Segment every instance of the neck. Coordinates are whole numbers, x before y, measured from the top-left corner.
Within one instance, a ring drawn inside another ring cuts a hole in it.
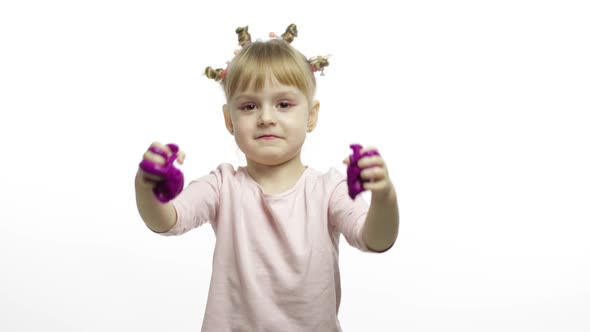
[[[247,158],[247,164],[246,168],[250,177],[256,181],[267,193],[284,191],[292,187],[299,179],[304,172],[305,168],[300,159],[300,155],[298,155],[294,158],[281,164],[273,165],[267,165],[261,164]]]

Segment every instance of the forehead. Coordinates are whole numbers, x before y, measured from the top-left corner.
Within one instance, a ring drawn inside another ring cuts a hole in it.
[[[244,90],[238,91],[232,97],[232,99],[237,99],[241,97],[248,97],[266,95],[272,96],[285,95],[291,95],[295,97],[305,97],[304,93],[298,88],[294,86],[280,83],[274,76],[268,75],[261,86],[256,86],[254,82],[250,83]]]

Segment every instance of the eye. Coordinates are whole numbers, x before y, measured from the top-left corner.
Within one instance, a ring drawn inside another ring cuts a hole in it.
[[[243,111],[251,111],[255,109],[256,107],[257,106],[253,103],[250,103],[239,106],[241,107],[238,108]]]
[[[295,105],[291,104],[293,103],[287,102],[281,102],[277,104],[280,109],[287,109]]]

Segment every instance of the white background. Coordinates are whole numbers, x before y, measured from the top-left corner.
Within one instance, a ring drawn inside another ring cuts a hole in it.
[[[377,146],[386,160],[399,195],[401,222],[399,240],[389,252],[380,255],[361,253],[341,240],[342,302],[339,318],[345,331],[590,331],[590,119],[590,76],[589,11],[585,1],[393,1],[363,1],[358,3],[309,1],[12,1],[0,3],[0,140],[0,331],[200,331],[209,284],[214,237],[209,225],[179,237],[165,238],[149,232],[136,211],[133,180],[141,155],[152,141],[177,142],[188,154],[183,170],[188,180],[206,174],[221,162],[242,163],[231,136],[225,130],[220,109],[224,101],[220,86],[200,75],[206,66],[222,67],[238,46],[234,28],[248,24],[254,38],[282,32],[290,22],[299,24],[299,38],[292,44],[307,55],[333,54],[325,77],[318,77],[318,97],[322,103],[318,128],[309,137],[304,150],[304,162],[321,171],[333,166],[345,171],[342,161],[353,142]]]

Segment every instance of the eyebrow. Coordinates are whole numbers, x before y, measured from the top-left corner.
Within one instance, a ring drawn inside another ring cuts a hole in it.
[[[297,92],[292,90],[284,90],[273,94],[272,97],[273,99],[279,97],[288,96],[297,97]],[[242,93],[238,93],[232,99],[236,100],[241,99],[255,99],[259,96],[256,94]]]

